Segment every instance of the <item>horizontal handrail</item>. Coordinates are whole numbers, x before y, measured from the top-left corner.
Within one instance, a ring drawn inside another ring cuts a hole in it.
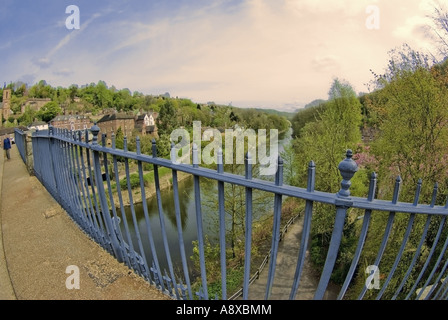
[[[190,273],[185,253],[178,200],[177,171],[194,176],[194,192],[201,284],[201,288],[195,297],[209,300],[203,226],[202,220],[200,179],[210,179],[218,184],[220,228],[220,237],[226,235],[224,199],[224,185],[235,185],[245,189],[245,231],[244,276],[242,288],[227,298],[225,237],[220,239],[220,259],[222,278],[222,299],[249,298],[249,285],[258,280],[260,274],[269,262],[266,298],[270,297],[276,271],[276,260],[280,242],[297,216],[293,217],[280,229],[282,197],[291,197],[304,200],[305,204],[302,234],[290,299],[294,298],[300,285],[313,217],[313,204],[322,203],[335,207],[334,224],[328,250],[314,298],[323,299],[334,269],[344,234],[344,227],[349,208],[355,208],[364,211],[357,247],[338,299],[343,298],[359,267],[372,215],[376,212],[389,213],[389,217],[382,236],[382,242],[375,261],[375,266],[380,264],[390,239],[395,218],[399,214],[409,215],[409,222],[394,264],[389,271],[389,276],[378,294],[377,299],[382,297],[403,256],[416,216],[427,216],[427,221],[409,268],[394,295],[394,300],[404,289],[404,283],[410,280],[411,271],[420,272],[413,287],[407,294],[406,299],[416,294],[418,299],[432,297],[442,299],[447,299],[446,278],[448,263],[443,256],[448,248],[448,238],[444,238],[445,220],[448,213],[448,206],[435,205],[436,187],[430,204],[419,204],[418,197],[421,190],[417,187],[416,200],[412,203],[398,201],[401,179],[397,179],[392,200],[375,199],[376,174],[372,175],[367,198],[350,195],[350,181],[358,169],[350,149],[339,167],[342,178],[340,192],[330,193],[315,190],[315,166],[313,162],[309,163],[307,188],[283,185],[283,161],[279,156],[274,182],[252,177],[252,166],[250,155],[245,155],[245,175],[224,172],[221,150],[218,154],[216,169],[205,168],[195,164],[180,163],[157,157],[156,142],[152,141],[152,155],[141,154],[138,139],[136,152],[127,151],[126,140],[124,150],[115,148],[115,140],[112,136],[112,147],[105,146],[105,137],[98,143],[99,128],[95,125],[91,129],[76,133],[52,128],[47,131],[40,131],[33,134],[34,165],[36,176],[82,228],[119,260],[125,263],[162,291],[178,299],[193,299],[193,291],[189,277]],[[138,164],[140,191],[145,199],[145,189],[141,165],[148,163],[154,165],[154,180],[163,247],[156,248],[146,206],[143,206],[150,254],[145,254],[146,248],[138,228],[130,184],[129,160]],[[272,243],[269,251],[255,273],[251,275],[251,255],[253,199],[254,190],[264,191],[274,196]],[[165,228],[164,215],[160,194],[159,167],[169,168],[172,173],[174,198],[179,247],[181,252],[183,277],[175,274],[171,258],[171,251]],[[124,163],[127,188],[123,190],[116,184],[119,206],[115,209],[110,180],[119,178],[117,161],[120,157]],[[433,217],[439,217],[437,233],[431,241],[432,245],[426,262],[417,263],[424,245]],[[121,196],[127,190],[130,201],[131,213],[126,214]],[[168,263],[168,271],[162,272],[159,261],[158,253],[163,251]],[[358,298],[363,298],[369,288],[366,284]],[[136,233],[134,241],[129,232],[132,227]],[[193,147],[193,159],[197,159],[197,148]],[[120,217],[130,217],[129,223],[124,219],[117,225]],[[423,264],[422,270],[413,270]],[[19,136],[25,133],[16,131]],[[88,136],[94,136],[90,142]]]

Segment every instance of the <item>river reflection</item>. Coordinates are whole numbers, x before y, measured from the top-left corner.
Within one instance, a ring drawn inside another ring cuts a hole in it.
[[[168,264],[162,235],[159,211],[156,196],[147,200],[147,204],[149,223],[147,225],[145,217],[143,203],[134,204],[133,207],[138,224],[138,228],[145,252],[148,264],[152,266],[153,257],[150,248],[150,243],[148,229],[149,227],[153,237],[157,256],[162,272],[165,268],[168,272]],[[197,239],[197,230],[194,199],[191,193],[193,189],[193,180],[191,176],[186,179],[179,182],[179,195],[180,221],[182,228],[182,233],[187,261],[190,265],[190,257],[193,252],[193,247],[192,242]],[[176,217],[174,203],[174,193],[172,188],[161,190],[162,215],[164,222],[169,250],[175,270],[182,270],[181,257]],[[125,208],[129,233],[132,239],[134,249],[138,252],[138,239],[133,222],[132,213],[132,207],[129,206]],[[123,236],[127,241],[125,223],[120,224]]]
[[[139,203],[125,208],[127,227],[123,220],[120,224],[124,239],[127,243],[129,236],[132,240],[133,249],[140,253],[136,229],[140,235],[149,267],[152,267],[153,257],[151,251],[148,228],[152,234],[159,264],[162,272],[169,271],[167,257],[165,253],[165,247],[162,236],[159,210],[156,196],[146,200],[149,220],[149,226],[145,219],[143,203]],[[197,240],[197,227],[193,177],[191,176],[178,183],[179,194],[180,220],[187,264],[191,274],[192,267],[193,241]],[[183,274],[181,255],[174,202],[174,193],[172,188],[161,190],[162,215],[164,222],[169,250],[175,273],[179,275]],[[201,177],[201,206],[204,231],[212,242],[216,241],[218,232],[217,187],[216,181],[207,181]],[[271,193],[269,201],[258,208],[254,205],[254,219],[259,218],[260,211],[271,215],[274,196]],[[283,147],[290,139],[290,131],[288,135],[279,141],[279,152],[283,151]],[[133,216],[134,211],[138,229],[134,225]],[[272,181],[274,177],[263,177]]]

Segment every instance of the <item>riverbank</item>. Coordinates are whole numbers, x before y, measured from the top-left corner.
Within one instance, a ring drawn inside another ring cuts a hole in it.
[[[140,187],[136,187],[138,188],[131,189],[131,193],[127,188],[121,188],[121,202],[123,206],[130,206],[131,204],[142,203],[143,201],[142,193]],[[171,169],[169,172],[161,175],[159,175],[159,181],[160,191],[172,188],[173,183]],[[147,200],[155,196],[156,196],[156,190],[155,183],[151,183],[147,184],[145,182],[145,189],[144,187],[146,201]],[[115,206],[120,206],[120,198],[117,189],[112,190],[113,201]],[[180,182],[191,177],[191,174],[186,173],[177,171],[177,181]],[[107,188],[107,185],[104,186]]]

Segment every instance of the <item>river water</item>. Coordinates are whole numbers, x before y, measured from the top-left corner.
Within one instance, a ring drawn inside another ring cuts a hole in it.
[[[193,265],[190,258],[193,254],[193,241],[197,240],[197,234],[196,211],[194,197],[194,185],[193,178],[191,177],[179,182],[179,201],[183,240],[185,245],[185,252],[190,270]],[[174,269],[177,275],[183,275],[181,258],[174,204],[173,200],[174,196],[173,190],[170,188],[161,191],[161,199],[163,215],[163,222],[165,226],[170,254]],[[205,232],[212,240],[216,238],[217,229],[215,225],[217,217],[216,210],[214,205],[207,205],[207,202],[216,202],[217,196],[216,180],[214,183],[208,183],[201,178],[201,207]],[[169,271],[168,266],[168,262],[165,254],[164,243],[162,238],[160,217],[156,197],[147,199],[147,204],[150,226],[157,252],[157,256],[162,272],[165,274],[164,270]],[[146,221],[144,215],[143,203],[134,204],[134,210],[147,260],[150,265],[153,259],[150,249],[150,244],[147,229]],[[132,238],[134,248],[138,251],[137,234],[133,226],[132,211],[130,206],[125,208],[129,233]],[[292,129],[279,139],[279,153],[282,152],[284,147],[290,142]],[[125,238],[125,225],[122,221],[120,225]],[[266,209],[269,211],[270,204]],[[266,177],[272,180],[273,177]]]

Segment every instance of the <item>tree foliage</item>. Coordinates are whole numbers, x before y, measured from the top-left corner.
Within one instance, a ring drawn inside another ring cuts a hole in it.
[[[37,117],[41,119],[43,121],[48,122],[52,120],[55,117],[62,112],[62,110],[56,102],[52,101],[46,104],[41,108],[37,114]]]
[[[388,73],[382,76],[376,76],[376,80],[382,90],[377,93],[381,96],[381,103],[378,107],[382,109],[381,126],[381,133],[378,140],[372,145],[372,152],[381,160],[380,173],[389,184],[399,174],[403,180],[404,188],[402,192],[403,197],[412,201],[413,194],[412,190],[420,178],[424,180],[423,194],[429,195],[432,191],[432,184],[438,180],[444,188],[447,173],[446,168],[447,159],[446,146],[448,139],[448,110],[445,105],[448,100],[448,87],[433,75],[432,68],[428,63],[428,58],[406,47],[406,51],[402,51],[397,55],[393,55],[388,66]]]

